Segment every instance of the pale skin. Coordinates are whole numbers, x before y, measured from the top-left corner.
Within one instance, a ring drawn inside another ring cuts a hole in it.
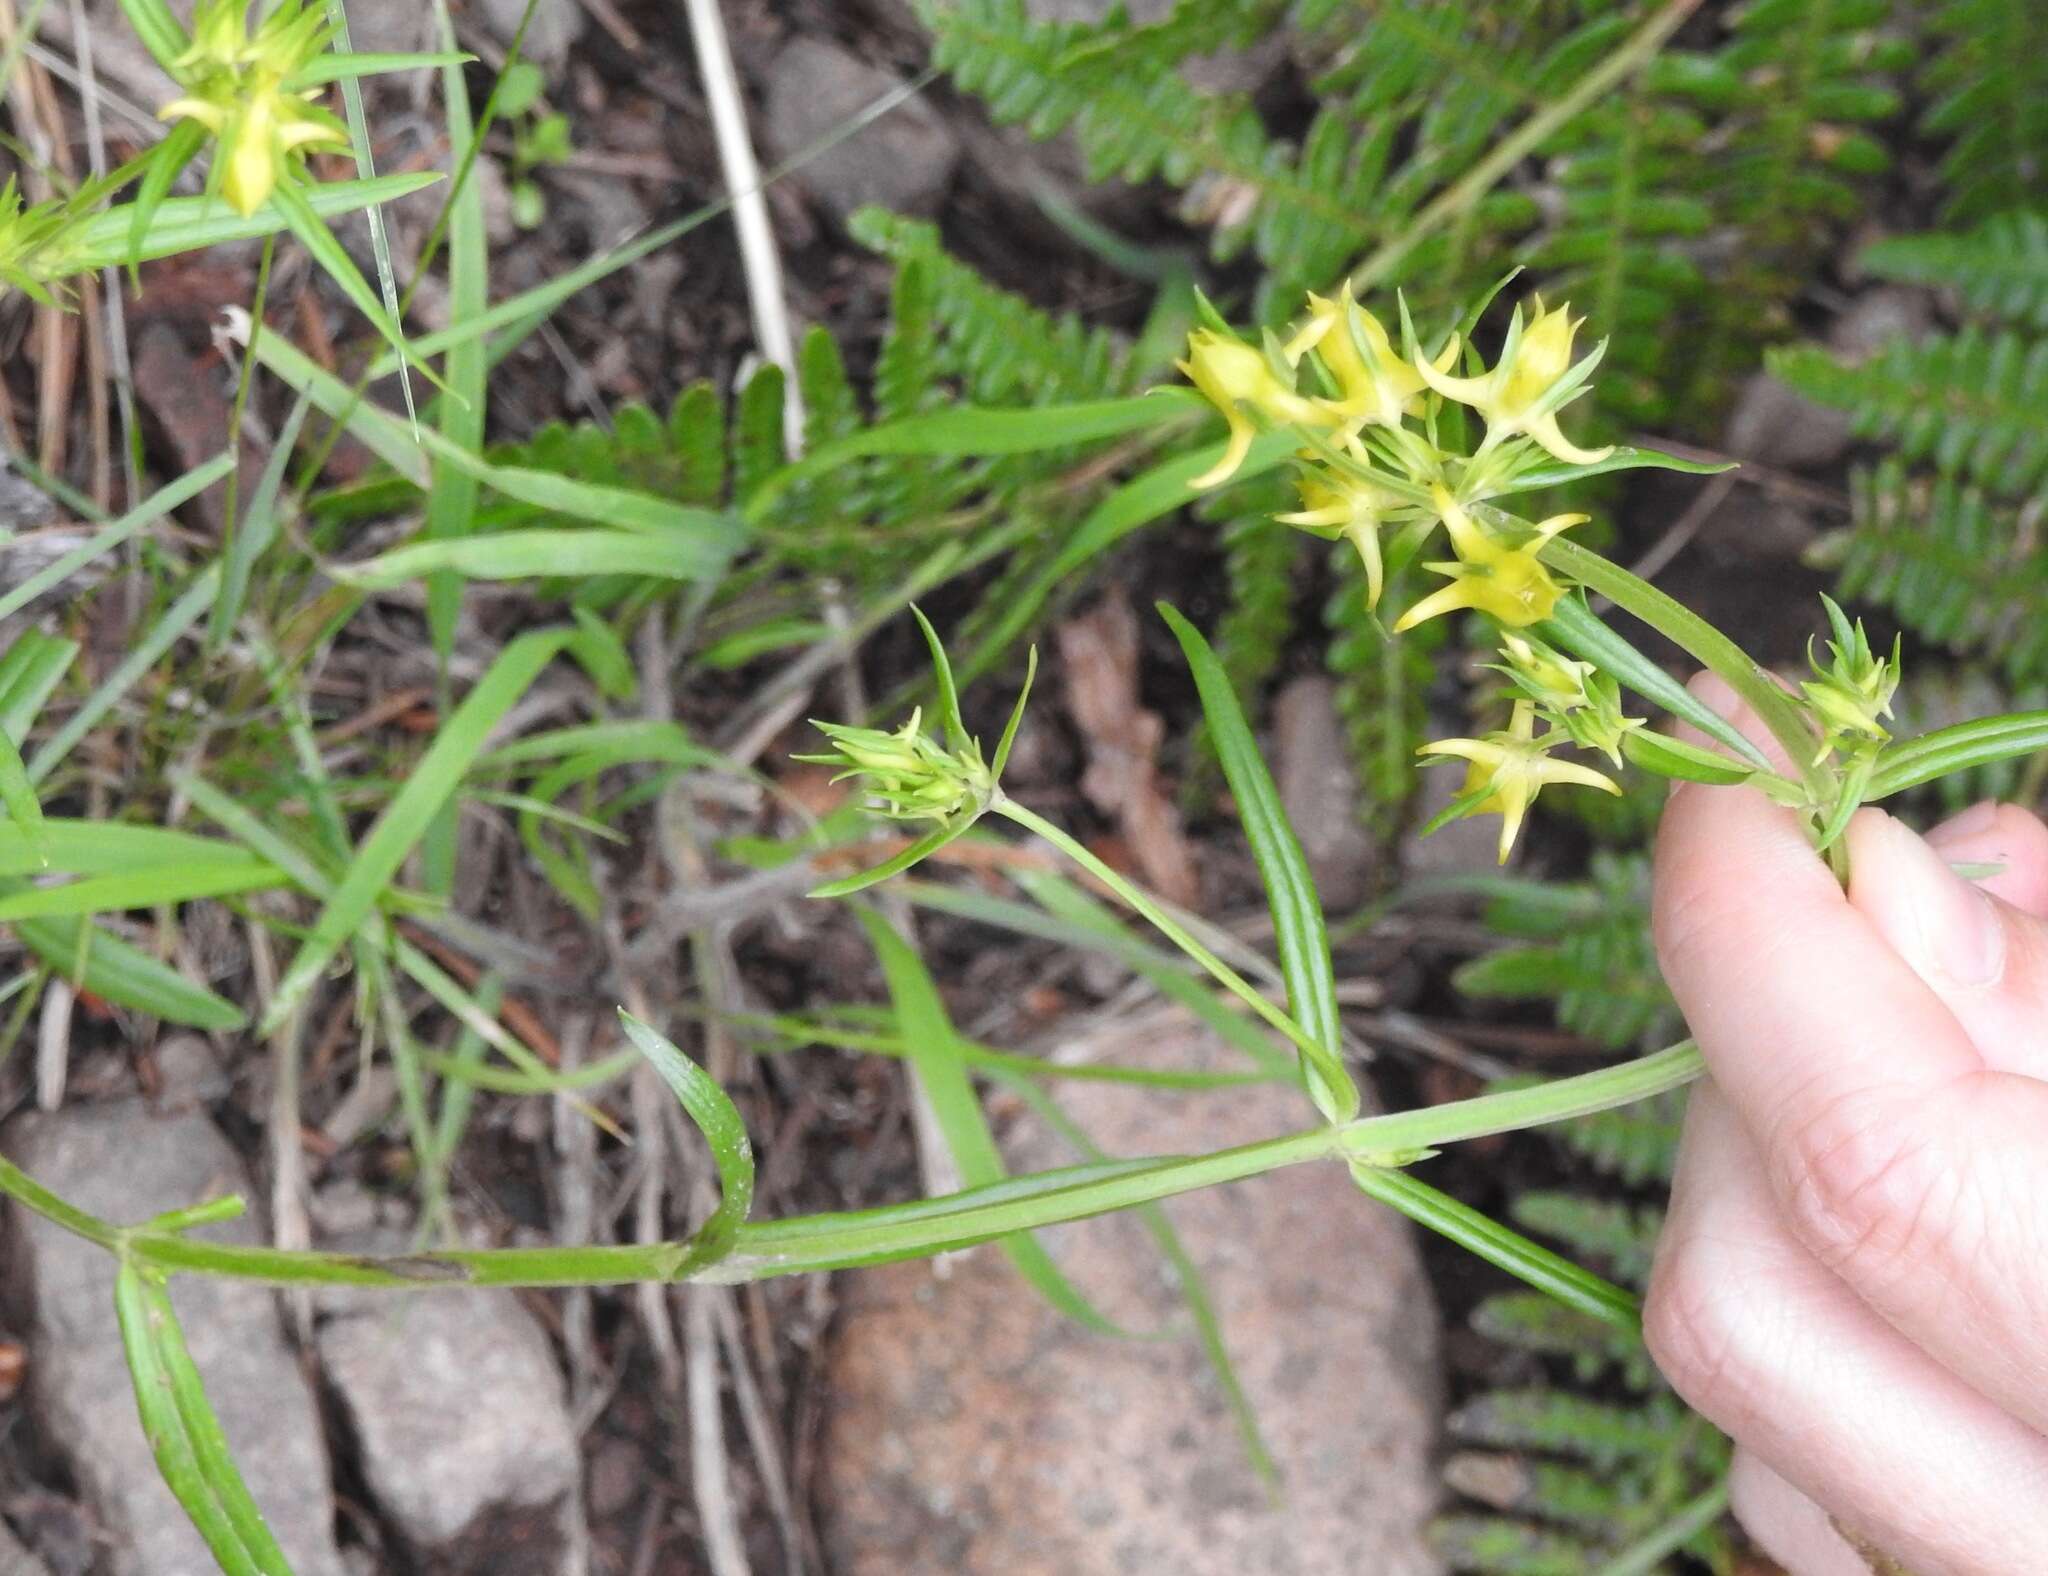
[[[1737,1440],[1733,1508],[1757,1542],[1795,1576],[2013,1576],[2048,1572],[2048,826],[2016,806],[1980,805],[1922,837],[1879,809],[1860,810],[1847,832],[1852,877],[1845,893],[1793,817],[1751,789],[1683,785],[1667,807],[1656,853],[1655,928],[1660,962],[1710,1069],[1691,1099],[1670,1216],[1645,1312],[1649,1348],[1680,1394]],[[1761,743],[1765,736],[1717,680],[1699,679],[1694,690]]]

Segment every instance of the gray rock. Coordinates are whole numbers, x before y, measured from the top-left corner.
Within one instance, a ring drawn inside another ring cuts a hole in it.
[[[1276,777],[1282,804],[1294,826],[1325,907],[1346,908],[1362,900],[1375,857],[1375,846],[1358,817],[1360,789],[1335,703],[1335,684],[1325,676],[1307,675],[1286,684],[1274,702]]]
[[[576,1485],[579,1467],[575,1433],[565,1405],[562,1381],[543,1332],[514,1295],[501,1292],[439,1291],[353,1296],[327,1304],[337,1310],[321,1323],[316,1339],[321,1362],[361,1447],[363,1473],[370,1491],[402,1536],[437,1569],[552,1572],[561,1558],[558,1506]]]
[[[1846,452],[1852,438],[1847,414],[1813,402],[1768,373],[1758,372],[1745,381],[1728,419],[1723,447],[1736,458],[1793,469],[1819,469],[1837,462]]]
[[[48,1576],[47,1567],[17,1541],[7,1529],[4,1523],[0,1523],[0,1576]]]
[[[522,56],[548,71],[560,67],[583,33],[589,19],[580,0],[539,0],[522,45]],[[481,21],[497,41],[509,46],[524,13],[527,0],[481,0]]]
[[[905,213],[928,214],[935,212],[959,161],[962,148],[952,129],[923,98],[912,98],[807,162],[795,175],[812,197],[841,221],[862,205],[875,204]],[[814,38],[798,37],[777,54],[766,75],[764,139],[778,158],[790,158],[900,85],[900,80],[833,44]]]
[[[1196,1576],[1301,1576],[1342,1571],[1411,1576],[1441,1571],[1422,1534],[1438,1492],[1431,1459],[1440,1411],[1436,1313],[1405,1222],[1360,1198],[1339,1166],[1308,1165],[1171,1201],[1167,1208],[1221,1315],[1225,1338],[1282,1474],[1282,1503],[1262,1488],[1155,1245],[1138,1219],[1117,1215],[1045,1232],[1041,1240],[1106,1316],[1133,1330],[1173,1329],[1182,1339],[1126,1342],[1090,1333],[1044,1306],[995,1247],[956,1257],[942,1279],[926,1264],[893,1265],[842,1276],[842,1316],[827,1375],[819,1502],[828,1567],[843,1576],[941,1570],[963,1576],[1057,1571],[1069,1576],[1164,1572]],[[1096,1084],[1061,1101],[1110,1154],[1195,1153],[1283,1132],[1310,1119],[1299,1090],[1267,1085],[1221,1101]],[[1127,1065],[1221,1067],[1238,1064],[1200,1031],[1179,1021],[1136,1033],[1114,1053]],[[1006,1136],[1005,1150],[1017,1170],[1071,1163],[1076,1156],[1035,1125]]]
[[[1884,286],[1863,291],[1829,327],[1828,347],[1850,360],[1861,361],[1897,340],[1916,341],[1925,337],[1934,327],[1934,315],[1928,291],[1902,286]]]
[[[53,522],[58,514],[55,502],[40,488],[11,470],[0,469],[0,529],[15,532],[37,529]]]
[[[216,1563],[159,1477],[138,1421],[113,1307],[113,1260],[103,1251],[14,1206],[10,1283],[18,1278],[28,1313],[32,1404],[112,1541],[109,1564],[116,1576],[215,1576]],[[273,1293],[252,1284],[186,1275],[173,1282],[172,1294],[188,1345],[252,1493],[298,1576],[343,1576],[332,1530],[334,1511],[321,1425],[307,1384],[282,1335]],[[211,1122],[197,1114],[159,1116],[134,1100],[18,1118],[0,1132],[0,1149],[57,1194],[104,1218],[122,1223],[252,1187],[235,1153]],[[224,1241],[257,1242],[257,1225],[247,1218],[206,1231]]]

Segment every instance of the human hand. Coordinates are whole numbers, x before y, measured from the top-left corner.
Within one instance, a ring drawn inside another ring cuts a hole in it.
[[[1646,1338],[1659,1365],[1682,1396],[1737,1440],[1733,1507],[1753,1537],[1797,1576],[1859,1576],[1902,1569],[1916,1576],[2037,1576],[2048,1571],[2048,826],[2017,807],[1977,806],[1923,839],[1878,809],[1859,811],[1847,833],[1852,881],[1845,895],[1790,813],[1751,789],[1684,785],[1671,798],[1657,845],[1654,914],[1659,961],[1709,1066],[1690,1103],[1672,1205],[1646,1307]],[[1694,691],[1759,737],[1724,685],[1702,678]],[[1966,881],[1950,866],[1998,865],[1997,873]]]

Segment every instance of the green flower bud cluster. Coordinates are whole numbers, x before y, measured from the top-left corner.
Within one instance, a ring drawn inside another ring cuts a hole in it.
[[[954,752],[922,732],[921,708],[896,731],[824,722],[814,723],[835,747],[832,752],[795,757],[803,761],[842,768],[832,781],[857,780],[876,812],[893,819],[950,821],[964,811],[976,815],[984,808],[995,786],[995,777],[972,741]]]
[[[1839,605],[1823,595],[1833,637],[1827,644],[1833,660],[1824,668],[1814,654],[1809,640],[1808,657],[1817,677],[1800,686],[1824,733],[1816,762],[1848,744],[1866,748],[1884,743],[1891,737],[1882,720],[1891,716],[1893,696],[1900,682],[1901,646],[1897,637],[1888,659],[1875,656],[1860,618],[1852,626]]]

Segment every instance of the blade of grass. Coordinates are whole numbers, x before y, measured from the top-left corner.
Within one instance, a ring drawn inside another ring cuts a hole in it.
[[[149,527],[167,518],[170,512],[228,475],[236,461],[232,452],[223,452],[172,482],[89,538],[86,542],[59,557],[0,596],[0,619],[6,618],[62,582],[82,568]]]
[[[1021,868],[1011,873],[1016,884],[1058,924],[1034,932],[1071,945],[1082,939],[1091,948],[1119,958],[1163,996],[1188,1010],[1217,1036],[1250,1058],[1264,1076],[1296,1081],[1298,1065],[1294,1058],[1276,1049],[1263,1029],[1214,990],[1178,956],[1151,946],[1120,923],[1113,913],[1058,873]],[[993,907],[998,901],[967,891],[972,907],[999,924],[1007,911]]]
[[[70,983],[107,1001],[183,1025],[218,1032],[236,1032],[248,1026],[246,1016],[230,1002],[84,918],[28,918],[15,921],[11,927],[24,945]]]
[[[262,1033],[273,1030],[308,992],[342,945],[357,932],[440,806],[454,791],[493,727],[566,643],[570,632],[557,629],[530,632],[509,642],[447,722],[363,841],[279,985],[262,1023]]]
[[[70,752],[215,602],[222,571],[217,560],[193,578],[183,593],[57,731],[40,747],[26,767],[30,782],[42,784]]]
[[[641,531],[590,529],[525,529],[438,540],[420,540],[356,564],[335,564],[330,571],[341,582],[368,590],[385,590],[424,578],[429,585],[474,580],[571,579],[623,575],[682,580],[707,580],[721,571],[731,556],[725,546],[709,547],[700,539],[675,540]]]
[[[1135,530],[1196,500],[1189,483],[1218,460],[1224,448],[1220,441],[1158,463],[1109,493],[1090,511],[1059,550],[1019,592],[1002,616],[957,668],[962,683],[979,676],[1012,645],[1055,589],[1094,559]],[[1300,435],[1287,428],[1258,435],[1233,480],[1244,481],[1276,467],[1300,446]]]
[[[488,295],[488,252],[481,182],[470,180],[451,193],[448,218],[448,305],[450,326],[465,324],[486,308]],[[481,338],[469,338],[450,348],[444,364],[453,398],[439,401],[436,414],[441,435],[460,451],[482,453],[487,409],[486,348]],[[435,464],[427,502],[425,537],[431,542],[463,538],[473,529],[480,488],[476,474],[441,461]],[[427,577],[428,625],[434,648],[441,711],[449,709],[448,671],[463,594],[461,575],[446,569]],[[451,155],[458,167],[470,161],[475,131],[459,53],[448,57],[441,74],[444,110]],[[443,894],[453,890],[456,860],[456,813],[451,802],[429,828],[421,847],[426,890]],[[435,14],[442,43],[452,50],[456,39],[446,0],[435,0]]]
[[[914,949],[881,914],[863,906],[855,911],[882,966],[899,1026],[917,1078],[930,1100],[941,1133],[964,1182],[969,1188],[1003,1181],[1008,1174],[957,1046],[955,1031],[935,985]],[[1028,1235],[1005,1238],[1002,1245],[1021,1275],[1053,1309],[1099,1334],[1131,1335],[1100,1312],[1059,1268],[1043,1245]]]
[[[222,1507],[213,1484],[207,1479],[178,1404],[154,1326],[159,1314],[145,1295],[146,1276],[153,1274],[125,1261],[116,1276],[115,1294],[117,1316],[142,1427],[161,1476],[227,1576],[263,1576],[263,1572]]]
[[[259,1570],[271,1576],[289,1576],[290,1567],[235,1465],[221,1424],[204,1391],[203,1382],[183,1338],[182,1330],[162,1280],[144,1275],[141,1288],[144,1309],[157,1340],[158,1357],[170,1383],[175,1405],[202,1477],[236,1537]]]
[[[20,833],[39,868],[47,867],[48,859],[45,820],[37,793],[26,772],[25,766],[14,738],[0,728],[0,798],[11,820],[11,827]]]
[[[324,52],[292,76],[286,84],[287,89],[294,92],[341,80],[408,70],[455,67],[472,62],[476,57],[455,50],[433,53],[360,52],[342,49]]]
[[[388,235],[380,206],[370,205],[365,212],[378,279],[388,340],[408,359]],[[359,179],[375,178],[375,164],[359,74],[352,72],[339,76],[352,150]],[[325,0],[333,37],[331,59],[352,52],[345,0]],[[401,387],[407,415],[416,431],[418,424],[410,378],[401,372]],[[289,201],[282,205],[296,234],[303,219],[294,219]],[[449,387],[423,368],[423,373],[447,394]],[[349,291],[349,280],[338,273],[332,276]],[[320,256],[303,233],[300,241]],[[446,109],[452,123],[453,107]]]
[[[174,255],[231,242],[271,237],[287,226],[283,215],[271,204],[245,218],[211,197],[166,198],[150,217],[137,249],[130,227],[132,217],[123,204],[94,215],[80,226],[65,254],[68,266],[79,273]],[[443,177],[437,172],[384,175],[373,180],[321,183],[303,195],[307,206],[320,218],[335,218],[377,204],[391,202],[438,183]]]
[[[23,632],[0,658],[0,727],[18,748],[79,650],[79,643],[30,630]]]
[[[1259,1072],[1208,1073],[1173,1069],[1134,1068],[1113,1063],[1053,1061],[1047,1058],[1007,1052],[978,1042],[955,1037],[959,1054],[970,1067],[1020,1078],[1109,1083],[1163,1089],[1201,1091],[1239,1088],[1275,1081]],[[754,1043],[750,1048],[757,1054],[773,1054],[814,1044],[870,1054],[907,1058],[914,1054],[903,1035],[870,1031],[796,1015],[725,1014],[720,1020],[732,1027],[758,1036],[773,1035],[784,1041],[779,1045]]]
[[[1640,1307],[1633,1295],[1401,1170],[1360,1165],[1353,1168],[1354,1181],[1361,1191],[1568,1306],[1602,1322],[1633,1332],[1640,1329]]]
[[[409,348],[402,325],[397,321],[395,281],[391,278],[388,251],[379,208],[372,204],[366,209],[372,229],[373,247],[384,292],[383,298],[373,291],[345,249],[299,187],[291,181],[280,181],[271,194],[271,203],[281,215],[286,227],[375,330],[399,353],[405,368],[419,373],[444,394],[449,393],[444,380]],[[402,375],[401,381],[408,413],[417,432],[410,379]]]
[[[302,392],[290,411],[224,555],[220,589],[210,619],[207,641],[209,655],[218,655],[240,616],[253,567],[278,535],[277,509],[284,478],[312,401]]]
[[[429,457],[462,470],[511,499],[623,530],[641,531],[673,543],[678,553],[715,554],[720,566],[741,541],[740,529],[727,514],[677,504],[646,492],[582,482],[552,473],[494,465],[451,443],[433,428],[420,429],[416,441],[398,418],[356,397],[347,386],[275,334],[260,336],[255,358],[291,387],[304,391],[324,413],[347,424],[348,430],[405,479],[422,488],[430,486]]]
[[[32,874],[45,867],[73,875],[121,874],[145,868],[179,864],[236,867],[247,866],[251,857],[237,845],[166,827],[107,821],[92,821],[58,817],[45,820],[40,849],[14,824],[0,825],[0,877]]]
[[[268,865],[251,862],[237,865],[165,866],[0,894],[0,924],[28,917],[55,917],[146,908],[272,888],[286,884],[283,873]]]
[[[872,426],[823,445],[765,478],[747,498],[742,513],[749,524],[761,521],[789,488],[811,477],[839,469],[855,458],[882,455],[979,456],[1025,453],[1080,444],[1142,430],[1184,418],[1195,404],[1183,391],[1165,389],[1123,399],[1027,409],[952,408]]]

